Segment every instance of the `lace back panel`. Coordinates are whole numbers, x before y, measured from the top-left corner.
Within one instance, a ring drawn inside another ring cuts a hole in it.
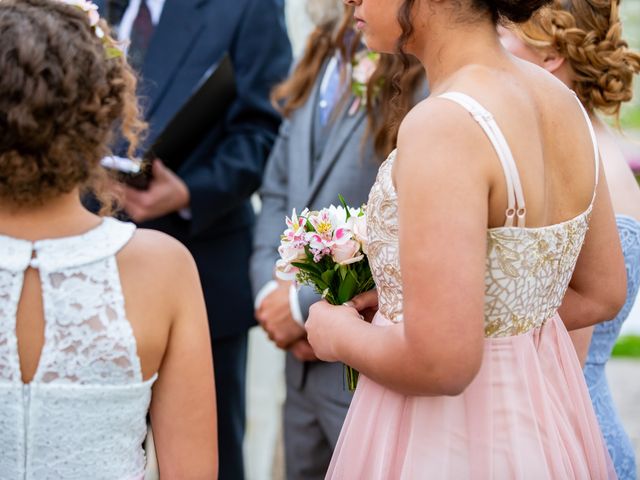
[[[123,294],[115,255],[132,237],[136,226],[105,218],[102,224],[84,235],[32,243],[0,235],[0,452],[0,477],[44,480],[65,479],[70,480],[101,479],[105,480],[143,478],[145,458],[142,446],[146,433],[146,419],[151,397],[151,388],[156,376],[144,383],[132,328],[126,317]],[[45,341],[33,381],[26,385],[22,383],[16,334],[16,315],[26,269],[30,266],[39,269],[45,318]]]
[[[117,223],[111,219],[105,219],[102,225],[84,235],[62,239],[41,241],[33,243],[2,237],[0,245],[7,244],[13,253],[12,265],[0,265],[0,284],[2,293],[0,299],[0,380],[17,381],[21,379],[15,335],[16,312],[24,279],[24,271],[29,265],[40,270],[45,320],[45,340],[40,359],[33,381],[42,383],[123,384],[142,381],[141,370],[131,326],[126,317],[115,253],[127,243],[133,233],[134,225]]]

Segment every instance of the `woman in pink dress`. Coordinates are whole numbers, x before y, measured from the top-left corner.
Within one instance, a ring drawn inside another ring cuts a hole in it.
[[[546,0],[463,0],[456,2],[417,0],[352,0],[358,27],[373,50],[415,55],[425,67],[433,94],[402,119],[397,148],[382,165],[369,197],[368,254],[378,291],[357,298],[350,307],[315,303],[306,326],[314,351],[322,360],[345,362],[363,373],[326,477],[338,479],[530,479],[596,479],[615,478],[568,331],[611,319],[625,302],[625,270],[607,186],[602,176],[597,144],[589,118],[575,95],[545,70],[512,57],[502,48],[495,27],[498,20],[526,21]],[[357,310],[379,306],[372,325],[362,321]]]

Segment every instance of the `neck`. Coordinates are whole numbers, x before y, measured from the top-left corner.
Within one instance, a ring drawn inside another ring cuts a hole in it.
[[[429,23],[420,31],[416,30],[409,50],[423,65],[427,73],[431,92],[436,93],[446,90],[449,79],[463,67],[474,64],[496,65],[496,59],[508,58],[500,43],[495,26],[489,18],[482,21],[463,23],[450,17],[443,13],[443,15],[434,15]]]
[[[19,207],[8,205],[4,202],[0,204],[0,233],[17,238],[34,241],[46,238],[54,238],[75,235],[87,231],[100,223],[100,218],[91,213],[84,208],[80,200],[78,191],[74,190],[70,193],[60,195],[47,201],[42,205],[26,207]]]

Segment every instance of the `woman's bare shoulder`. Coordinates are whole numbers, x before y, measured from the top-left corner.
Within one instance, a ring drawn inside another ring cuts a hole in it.
[[[185,246],[173,237],[158,231],[147,229],[137,229],[131,240],[118,255],[119,262],[123,264],[131,262],[138,268],[144,268],[161,275],[177,275],[184,274],[195,269],[195,263],[191,254]]]

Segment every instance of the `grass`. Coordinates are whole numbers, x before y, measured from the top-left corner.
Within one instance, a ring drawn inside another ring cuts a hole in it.
[[[636,335],[626,335],[620,337],[614,347],[612,354],[613,357],[617,357],[636,358],[640,359],[640,336]]]

